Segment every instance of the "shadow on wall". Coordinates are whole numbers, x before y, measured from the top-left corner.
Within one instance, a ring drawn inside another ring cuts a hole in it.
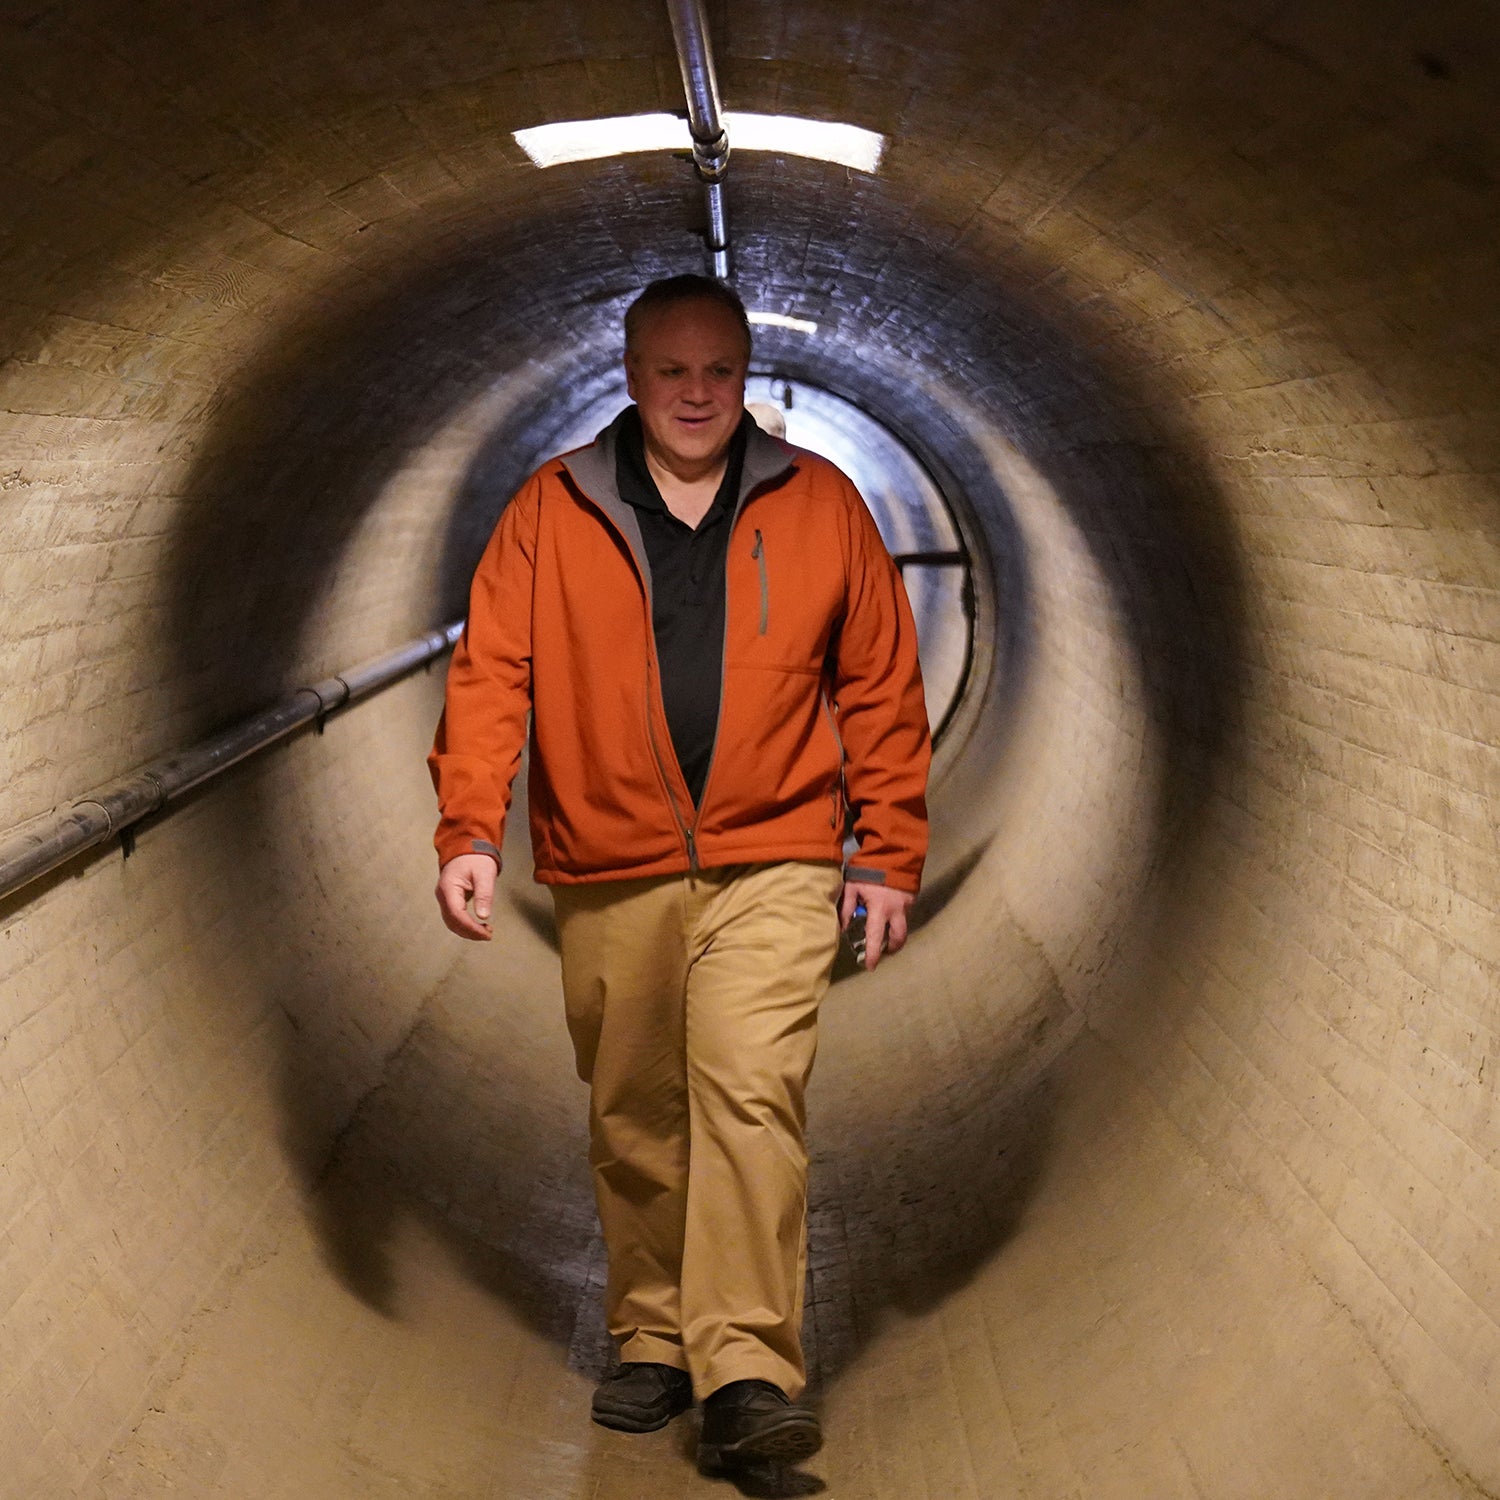
[[[588,1170],[582,1085],[563,1087],[572,1077],[554,959],[547,945],[499,917],[496,945],[462,951],[459,977],[428,1003],[377,1088],[365,1099],[307,1196],[330,1267],[350,1291],[387,1316],[399,1316],[401,1293],[389,1249],[401,1219],[420,1221],[474,1279],[528,1326],[562,1348],[569,1347],[595,1264],[596,1225]]]
[[[810,1307],[808,1352],[811,1385],[825,1388],[858,1359],[897,1313],[912,1318],[938,1307],[967,1284],[1021,1229],[1030,1197],[1045,1171],[1054,1111],[1045,1077],[1014,1091],[968,1088],[969,1108],[935,1119],[914,1100],[891,1097],[886,1115],[857,1133],[846,1128],[819,1136],[811,1170],[809,1214]]]
[[[586,1366],[604,1356],[578,1315],[599,1272],[592,1203],[584,1160],[583,1115],[558,1013],[555,963],[534,893],[509,918],[504,986],[464,951],[450,982],[405,997],[413,1025],[394,1057],[358,1031],[360,999],[336,957],[309,940],[295,972],[250,949],[236,956],[294,1018],[282,1067],[283,1137],[335,1271],[354,1294],[391,1315],[400,1307],[386,1250],[395,1220],[409,1214],[439,1230],[477,1281]],[[520,234],[456,265],[430,268],[384,301],[294,332],[251,373],[196,474],[174,564],[173,641],[202,729],[282,692],[290,665],[317,655],[305,629],[357,525],[394,470],[476,387],[535,350],[508,317],[507,288],[556,284],[558,269],[528,258]],[[1191,834],[1211,763],[1234,740],[1239,589],[1214,501],[1190,460],[1125,413],[1145,404],[1096,371],[1083,375],[1066,330],[1028,326],[1031,379],[1051,383],[1047,442],[1017,432],[1095,552],[1138,660],[1164,744],[1165,817],[1142,835],[1167,854]],[[847,1365],[878,1323],[880,1308],[931,1306],[1006,1243],[1047,1160],[1048,1089],[1017,1064],[1040,1039],[1022,1037],[1009,1055],[965,1060],[972,1075],[952,1080],[948,1117],[923,1121],[895,1107],[834,1134],[815,1168],[813,1237],[832,1236],[847,1248],[848,1283],[815,1285],[818,1371],[825,1381]],[[851,344],[829,346],[817,367],[767,348],[766,359],[864,405],[915,447],[948,465],[978,511],[995,571],[1003,659],[935,812],[946,843],[935,863],[923,917],[934,920],[965,887],[990,838],[973,820],[988,781],[1003,775],[1007,703],[1027,675],[1026,560],[996,483],[961,424],[936,396],[903,384]],[[539,454],[557,412],[542,401],[514,412],[471,475],[463,515],[452,518],[443,578],[433,580],[434,623],[464,590],[460,561]],[[244,838],[202,851],[203,877],[243,891],[247,902],[283,881],[292,838],[282,808],[253,806]],[[980,317],[945,346],[950,369],[964,371],[966,401],[999,421],[1006,371],[991,349],[1014,349],[1019,312],[996,301],[1008,336]],[[622,282],[618,295],[579,316],[598,332],[600,352],[581,352],[574,401],[581,406],[615,376],[615,303],[632,289]],[[337,871],[310,923],[339,921]],[[417,858],[427,858],[429,825],[405,830]],[[416,942],[451,942],[432,920]]]

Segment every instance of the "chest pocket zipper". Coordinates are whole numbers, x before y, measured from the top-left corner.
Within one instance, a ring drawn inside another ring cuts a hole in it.
[[[768,577],[762,532],[756,528],[752,556],[757,562],[759,574],[760,600],[759,635],[764,636],[768,633],[769,621],[769,592]]]

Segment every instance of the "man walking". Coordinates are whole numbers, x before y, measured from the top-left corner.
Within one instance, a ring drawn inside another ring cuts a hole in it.
[[[703,1399],[700,1461],[706,1469],[809,1457],[822,1443],[816,1414],[798,1403],[806,1382],[801,1345],[807,1172],[803,1096],[813,1062],[817,1012],[843,925],[861,904],[867,913],[867,967],[901,947],[926,848],[925,784],[930,751],[913,622],[898,575],[857,492],[831,463],[763,434],[743,409],[751,330],[738,297],[718,281],[682,275],[647,287],[625,315],[629,407],[589,446],[542,465],[507,507],[474,576],[467,627],[450,664],[445,711],[429,761],[440,803],[438,904],[452,932],[485,940],[511,787],[530,724],[529,808],[536,875],[555,895],[567,1020],[581,1078],[590,1084],[590,1157],[609,1264],[605,1311],[621,1363],[594,1393],[594,1420],[624,1431],[651,1431]],[[843,863],[850,822],[857,850]]]

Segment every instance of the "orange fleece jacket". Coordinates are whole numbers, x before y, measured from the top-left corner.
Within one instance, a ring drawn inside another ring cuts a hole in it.
[[[930,748],[912,615],[897,571],[856,489],[835,465],[752,431],[726,561],[726,632],[718,733],[700,806],[694,807],[675,756],[658,686],[647,561],[633,509],[617,495],[611,437],[548,462],[525,483],[503,514],[473,579],[468,621],[449,668],[445,708],[429,763],[442,814],[434,842],[441,862],[475,851],[499,856],[505,817],[531,714],[530,821],[537,880],[570,883],[660,875],[743,862],[843,859],[847,801],[858,847],[846,875],[916,892],[928,842],[925,795]]]

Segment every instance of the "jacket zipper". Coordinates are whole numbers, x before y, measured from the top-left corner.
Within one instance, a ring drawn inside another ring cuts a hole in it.
[[[691,870],[696,873],[699,869],[696,833],[712,772],[717,746],[718,728],[722,726],[724,678],[728,675],[722,659],[718,724],[704,783],[704,791],[690,821],[684,818],[673,790],[657,738],[651,711],[652,679],[651,664],[655,659],[654,628],[648,592],[642,587],[642,599],[645,606],[647,635],[651,643],[646,676],[648,742],[660,776],[670,812],[684,842]],[[762,535],[757,528],[754,555],[759,565],[762,602],[760,633],[767,634],[769,619],[769,596]],[[634,549],[602,505],[590,495],[588,497],[604,520],[625,542],[639,576],[643,566],[634,556]],[[741,497],[731,521],[732,529],[750,496]],[[725,653],[727,658],[728,630],[729,625],[726,570]],[[843,783],[843,746],[839,740],[840,765],[839,784]]]
[[[654,630],[649,591],[645,588],[642,564],[635,556],[634,547],[596,500],[595,507],[604,521],[623,541],[641,582],[641,597],[645,615],[645,626],[648,644],[645,677],[645,709],[648,744],[660,778],[667,805],[689,857],[690,867],[695,873],[699,867],[694,829],[684,817],[675,795],[658,740],[652,711],[654,694],[653,667],[655,660]]]
[[[763,538],[761,530],[756,528],[752,557],[757,561],[759,573],[760,601],[759,635],[764,636],[768,633],[769,617],[769,592],[767,568]]]
[[[679,831],[684,840],[690,863],[690,869],[695,872],[699,869],[694,828],[696,824],[696,816],[691,827],[681,812],[659,747],[651,707],[653,685],[650,662],[648,658],[646,677],[646,718],[649,744],[660,775],[670,811]],[[647,627],[650,634],[652,626],[648,617]],[[651,651],[654,656],[654,644]]]
[[[730,620],[728,589],[728,569],[726,565],[724,585],[725,591],[725,613],[723,643],[721,650],[721,668],[719,706],[714,739],[700,797],[692,818],[683,828],[691,870],[696,872],[699,868],[696,834],[707,799],[724,711],[724,694],[727,683],[727,664]],[[759,566],[761,590],[760,634],[767,634],[769,619],[768,583],[764,557],[764,545],[761,531],[756,528],[752,554]],[[731,526],[737,522],[747,500],[747,495],[736,509]],[[674,815],[678,811],[673,798]],[[730,545],[734,539],[731,531]]]

